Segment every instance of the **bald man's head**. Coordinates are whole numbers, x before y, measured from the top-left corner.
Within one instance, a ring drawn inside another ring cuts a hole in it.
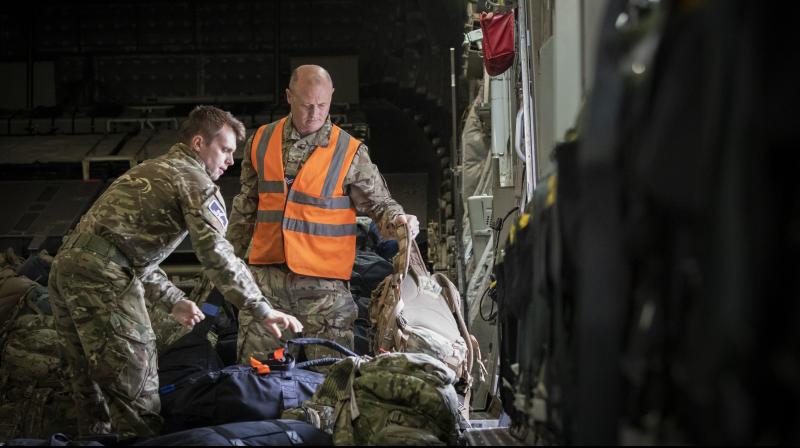
[[[287,100],[291,108],[292,118],[292,124],[299,133],[304,136],[318,131],[326,122],[331,103],[332,95],[334,91],[332,79],[325,69],[316,65],[301,65],[294,70],[290,79],[289,86],[286,90]]]
[[[333,82],[327,70],[320,66],[316,65],[300,65],[292,72],[289,84],[289,88],[292,89],[299,83],[306,83],[315,84],[326,83],[333,89]]]

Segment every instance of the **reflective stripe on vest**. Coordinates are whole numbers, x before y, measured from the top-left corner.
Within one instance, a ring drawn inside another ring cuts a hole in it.
[[[258,175],[258,212],[249,259],[250,264],[272,264],[285,262],[293,272],[305,275],[328,278],[349,279],[355,257],[356,212],[350,198],[344,194],[343,182],[361,142],[333,125],[328,146],[316,148],[298,172],[291,189],[287,188],[284,179],[282,147],[285,119],[263,126],[256,131],[250,150],[251,161]]]

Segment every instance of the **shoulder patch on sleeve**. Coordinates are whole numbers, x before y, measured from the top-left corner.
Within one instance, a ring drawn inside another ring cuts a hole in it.
[[[224,208],[216,198],[214,198],[209,202],[207,206],[209,210],[217,219],[223,226],[225,228],[227,228],[228,222]]]

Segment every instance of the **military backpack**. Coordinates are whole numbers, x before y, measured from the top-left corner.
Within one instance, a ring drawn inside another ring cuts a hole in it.
[[[473,365],[477,360],[482,381],[485,370],[482,363],[478,342],[469,332],[464,321],[459,292],[447,277],[439,273],[431,275],[428,271],[416,243],[411,237],[405,226],[399,226],[398,231],[399,252],[394,259],[394,272],[374,289],[370,305],[373,352],[377,354],[388,352],[417,352],[429,354],[451,368],[468,392],[473,381],[472,374]]]
[[[324,382],[319,387],[312,398],[300,407],[283,413],[282,418],[292,418],[308,422],[332,435],[335,445],[457,445],[468,424],[459,411],[459,400],[453,385],[456,380],[453,371],[436,358],[422,353],[385,353],[371,359],[367,357],[347,357],[332,366]]]
[[[7,292],[13,289],[19,294],[13,316],[7,321],[0,332],[0,407],[0,440],[18,437],[44,437],[56,432],[74,433],[78,427],[69,385],[65,378],[60,350],[60,344],[49,306],[48,289],[21,276],[8,279],[1,288]]]

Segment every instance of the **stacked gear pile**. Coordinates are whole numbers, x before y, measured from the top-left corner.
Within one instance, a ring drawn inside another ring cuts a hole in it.
[[[59,340],[54,327],[52,313],[49,306],[47,287],[17,272],[25,272],[24,267],[32,264],[27,262],[23,265],[17,256],[10,249],[0,259],[0,404],[0,440],[18,437],[45,437],[57,432],[74,432],[77,423],[73,405],[61,360]],[[31,257],[44,264],[49,258],[45,253]]]
[[[373,358],[346,357],[332,367],[327,377],[311,399],[303,404],[300,408],[284,412],[283,417],[306,421],[332,435],[335,445],[457,445],[468,424],[460,414],[458,397],[453,386],[456,379],[452,370],[436,359],[428,355],[419,353],[386,353]]]

